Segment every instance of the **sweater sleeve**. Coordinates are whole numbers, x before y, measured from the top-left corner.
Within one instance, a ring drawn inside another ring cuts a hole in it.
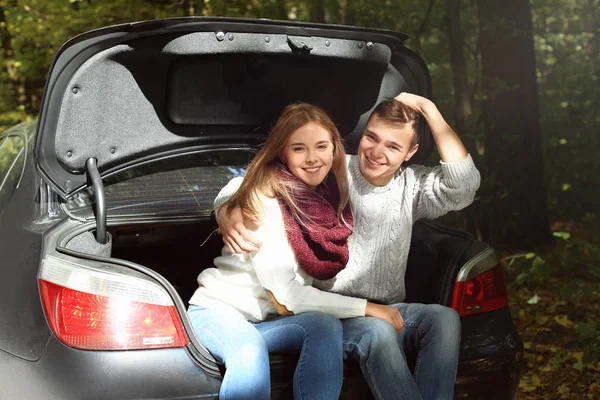
[[[261,240],[262,245],[260,250],[251,254],[252,264],[261,285],[272,292],[277,301],[295,314],[312,311],[324,312],[338,318],[347,318],[365,315],[367,300],[322,291],[311,286],[312,281],[311,277],[303,277],[298,275],[298,266],[292,250],[288,242],[279,205],[275,199],[264,199],[263,204],[263,215],[261,215],[261,224],[254,231],[255,236]]]
[[[411,167],[416,181],[414,189],[413,210],[414,220],[421,218],[436,218],[449,212],[462,209],[472,203],[480,183],[480,175],[470,154],[464,160],[455,162],[441,162],[440,166],[434,168],[421,166]]]
[[[228,184],[221,189],[214,201],[214,210],[216,211],[228,200],[234,195],[241,185],[243,181],[243,177],[239,176],[232,179],[228,182]]]

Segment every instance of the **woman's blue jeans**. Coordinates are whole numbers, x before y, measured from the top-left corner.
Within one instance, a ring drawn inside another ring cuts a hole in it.
[[[437,305],[411,304],[402,303],[391,305],[398,308],[404,320],[404,326],[400,334],[395,331],[390,323],[381,319],[368,317],[360,317],[343,320],[345,357],[357,360],[375,398],[383,400],[453,400],[461,333],[460,317],[453,309]],[[417,354],[414,374],[410,372],[405,353]]]
[[[269,352],[299,354],[299,360],[295,370],[293,386],[295,399],[313,400],[338,399],[342,387],[343,371],[342,324],[340,320],[324,313],[311,312],[285,317],[277,317],[255,324],[244,320],[237,314],[219,309],[208,309],[191,305],[187,311],[196,334],[201,342],[217,359],[225,364],[226,370],[221,386],[219,398],[224,400],[239,399],[266,400],[270,399],[270,381]]]

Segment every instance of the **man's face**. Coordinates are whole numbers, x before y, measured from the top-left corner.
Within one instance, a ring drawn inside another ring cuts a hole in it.
[[[359,145],[358,151],[360,171],[367,181],[373,185],[378,186],[386,186],[391,180],[404,161],[408,161],[418,149],[418,145],[411,146],[415,132],[409,124],[399,127],[388,122],[380,119],[375,115],[371,119],[366,128]]]

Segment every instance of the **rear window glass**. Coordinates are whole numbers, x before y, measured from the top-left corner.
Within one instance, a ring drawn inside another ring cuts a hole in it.
[[[219,150],[193,154],[154,162],[140,166],[103,178],[107,208],[107,216],[112,217],[153,216],[209,216],[213,210],[214,200],[221,188],[233,178],[244,174],[246,166],[255,153],[244,150]],[[88,189],[73,196],[66,205],[67,209],[76,216],[85,217],[92,217],[93,188]]]

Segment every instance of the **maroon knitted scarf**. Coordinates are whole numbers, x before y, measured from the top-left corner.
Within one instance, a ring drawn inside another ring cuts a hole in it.
[[[282,213],[287,236],[299,264],[312,277],[323,280],[332,278],[346,266],[349,256],[347,240],[351,232],[353,220],[349,204],[343,211],[343,216],[348,226],[339,221],[337,214],[337,207],[340,197],[335,178],[332,173],[313,191],[305,188],[303,182],[293,175],[287,169],[283,168],[278,171],[280,177],[290,185],[292,194],[299,209],[309,216],[311,221],[299,222],[301,215],[294,215],[282,199],[278,199]]]

